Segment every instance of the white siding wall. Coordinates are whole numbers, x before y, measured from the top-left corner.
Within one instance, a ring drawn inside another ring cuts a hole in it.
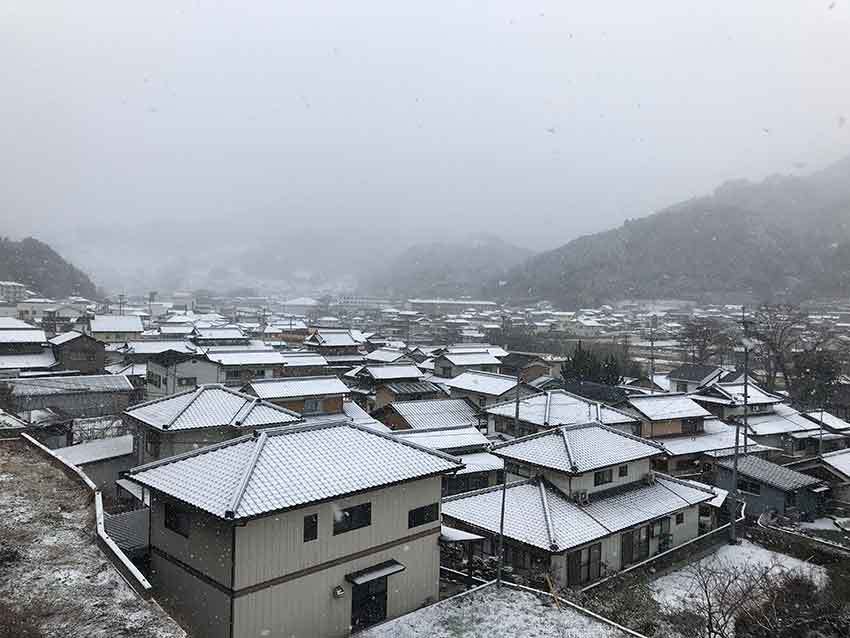
[[[234,606],[234,638],[255,638],[262,635],[271,638],[309,637],[318,636],[329,638],[348,636],[351,622],[351,585],[345,579],[345,575],[393,559],[405,565],[406,570],[388,577],[387,618],[394,618],[438,600],[439,558],[438,534],[433,534],[406,544],[317,572],[301,578],[235,598]],[[342,598],[333,598],[332,590],[340,584],[345,592]]]
[[[439,528],[439,522],[408,529],[408,510],[440,501],[441,477],[435,477],[370,492],[328,503],[249,521],[245,527],[237,527],[236,540],[236,589],[253,585],[393,541],[435,526]],[[370,526],[333,536],[334,515],[338,510],[365,502],[372,502],[372,521]],[[303,542],[303,517],[318,512],[318,539],[307,543]]]
[[[642,480],[643,476],[650,471],[650,462],[648,458],[628,463],[629,468],[627,477],[620,477],[618,471],[619,465],[611,466],[613,482],[598,486],[594,486],[594,471],[570,478],[563,474],[550,471],[543,472],[544,476],[566,494],[570,495],[575,492],[585,490],[591,493]]]

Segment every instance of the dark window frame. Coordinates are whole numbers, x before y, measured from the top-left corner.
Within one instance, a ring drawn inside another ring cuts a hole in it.
[[[408,529],[435,522],[439,519],[439,502],[435,502],[409,510],[408,515]]]
[[[629,472],[628,471],[628,464],[623,464],[625,465],[620,465],[618,468],[618,478],[621,478],[628,477]]]
[[[164,503],[164,511],[163,520],[165,528],[185,538],[189,538],[191,532],[192,520],[192,513],[173,503]]]
[[[609,484],[613,482],[613,471],[610,467],[606,469],[601,470],[594,472],[594,487],[598,487],[604,485]]]
[[[314,513],[303,516],[303,542],[305,543],[314,541],[318,539],[318,513]]]
[[[370,526],[371,524],[371,502],[366,502],[357,505],[342,509],[339,515],[334,517],[333,534],[334,536]]]

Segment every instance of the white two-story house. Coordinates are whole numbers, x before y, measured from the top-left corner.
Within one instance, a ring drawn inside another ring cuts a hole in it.
[[[464,466],[455,458],[347,422],[266,430],[130,470],[128,478],[150,491],[150,554],[152,578],[161,602],[187,624],[192,634],[206,638],[239,638],[307,636],[335,637],[411,611],[437,600],[439,591],[440,496],[442,476]]]
[[[553,428],[495,446],[491,453],[504,459],[509,481],[505,488],[505,561],[516,569],[549,574],[558,586],[582,586],[693,539],[699,534],[699,505],[717,497],[711,487],[652,472],[650,462],[666,453],[661,445],[595,422],[580,425]],[[498,486],[443,499],[443,513],[448,525],[485,536],[484,553],[495,553],[501,519],[502,486]]]

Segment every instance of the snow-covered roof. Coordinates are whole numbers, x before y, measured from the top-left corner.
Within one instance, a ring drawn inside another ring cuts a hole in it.
[[[110,374],[117,375],[135,376],[145,378],[147,373],[147,363],[122,363],[124,362],[105,366],[105,370]]]
[[[427,400],[393,402],[389,407],[399,414],[412,429],[429,429],[474,424],[478,423],[476,409],[463,399],[425,399]]]
[[[126,414],[145,423],[154,428],[165,431],[185,430],[226,426],[240,428],[265,427],[299,422],[301,417],[296,413],[250,395],[239,392],[218,384],[206,384],[189,391],[135,405],[126,410]]]
[[[461,461],[465,467],[458,471],[458,475],[486,472],[501,471],[504,469],[504,460],[488,452],[474,452],[466,454],[458,454],[457,456]]]
[[[521,421],[541,426],[573,425],[595,420],[607,425],[637,422],[637,418],[621,411],[558,389],[526,397],[521,399],[519,415]],[[515,415],[515,401],[507,401],[484,409],[489,414],[510,417]]]
[[[784,491],[790,491],[823,483],[821,480],[755,456],[739,456],[737,471],[741,475]],[[718,465],[730,470],[733,468],[733,460],[719,461]]]
[[[629,397],[628,404],[650,420],[655,421],[686,418],[711,417],[713,415],[685,394],[678,394],[666,393],[663,394],[637,395]]]
[[[847,422],[826,411],[817,410],[808,412],[805,414],[817,423],[823,423],[823,425],[829,429],[842,432],[846,430],[850,429],[850,423]]]
[[[502,395],[516,387],[517,381],[515,377],[490,372],[476,371],[466,371],[451,379],[444,381],[443,384],[453,389],[470,391],[497,397]]]
[[[283,361],[286,366],[293,367],[320,367],[327,366],[328,362],[323,355],[308,351],[300,352],[284,352],[280,353]]]
[[[822,461],[847,477],[850,478],[850,449],[844,449],[826,453],[821,456]]]
[[[442,357],[449,361],[452,365],[461,366],[484,365],[500,365],[500,360],[485,350],[484,351],[460,352],[451,352],[443,354]]]
[[[69,331],[52,337],[49,341],[52,345],[61,345],[82,336],[82,333],[75,331]]]
[[[753,415],[748,416],[747,422],[752,436],[763,436],[819,429],[819,425],[785,404],[776,404],[773,408],[773,413]]]
[[[55,449],[54,453],[67,463],[78,466],[94,462],[132,454],[133,450],[133,434],[100,439],[74,445]]]
[[[133,386],[125,376],[106,374],[102,375],[65,376],[59,377],[20,378],[10,379],[6,381],[12,388],[13,396],[37,396],[67,394],[73,393],[126,392],[133,390]]]
[[[199,328],[195,330],[194,338],[198,340],[222,340],[245,339],[247,335],[238,327],[233,326],[229,327],[207,328]]]
[[[500,444],[493,448],[494,454],[521,464],[528,464],[570,474],[580,474],[601,468],[664,454],[666,450],[659,444],[603,425],[597,422],[579,425],[556,427]]]
[[[421,377],[422,373],[416,365],[402,365],[366,366],[364,369],[367,374],[377,381],[387,381],[399,379],[417,379]]]
[[[0,354],[0,370],[10,370],[45,369],[53,367],[58,363],[52,350],[50,347],[45,347],[40,353],[24,354]]]
[[[261,431],[259,435],[243,437],[133,469],[127,477],[221,518],[242,519],[299,507],[389,485],[455,471],[463,467],[458,459],[346,422],[338,422],[322,425],[282,428]]]
[[[192,343],[182,340],[150,340],[146,341],[127,341],[125,352],[140,355],[147,355],[156,354],[167,351],[173,351],[183,353],[194,353],[197,349]]]
[[[483,449],[489,446],[489,441],[475,426],[459,426],[461,427],[439,428],[423,430],[410,430],[398,431],[393,434],[407,440],[428,448],[445,451],[458,449],[479,447]]]
[[[710,452],[727,449],[734,446],[735,428],[724,423],[717,419],[707,419],[704,423],[704,431],[699,433],[668,437],[664,437],[662,443],[672,456]],[[750,451],[761,451],[773,449],[758,444],[753,439],[746,439],[747,446]],[[742,428],[739,443],[743,451],[745,433]]]
[[[264,380],[257,380],[248,384],[243,390],[267,400],[307,397],[346,395],[349,391],[348,387],[336,376],[313,376],[309,377],[286,377]]]
[[[15,329],[0,329],[0,343],[5,344],[22,344],[27,343],[42,344],[47,342],[46,333],[42,330],[29,326],[25,329],[21,328]]]
[[[368,362],[372,362],[393,363],[401,359],[406,359],[406,355],[399,350],[387,348],[379,348],[365,355],[365,360]]]
[[[133,315],[100,315],[91,319],[90,324],[90,333],[108,333],[112,332],[117,333],[141,333],[143,330],[141,319],[137,316]]]
[[[696,401],[729,405],[744,405],[744,383],[716,383],[704,388],[696,394],[690,396]],[[780,403],[785,399],[766,392],[754,384],[748,384],[747,391],[747,405],[766,405]]]
[[[283,366],[286,362],[283,354],[277,351],[271,350],[243,350],[241,351],[207,351],[207,357],[222,366]]]
[[[625,529],[712,499],[716,496],[708,489],[703,490],[663,475],[655,474],[656,482],[648,485],[641,481],[630,483],[622,487],[590,495],[590,504],[581,506],[569,499],[566,495],[543,479],[532,479],[508,484],[505,496],[505,537],[551,552],[559,552],[600,539]],[[500,529],[502,488],[498,486],[442,499],[443,515],[492,534],[498,534]]]
[[[349,330],[321,329],[306,339],[304,341],[321,347],[350,347],[357,346],[364,342],[365,338],[361,339],[357,339],[353,333]]]

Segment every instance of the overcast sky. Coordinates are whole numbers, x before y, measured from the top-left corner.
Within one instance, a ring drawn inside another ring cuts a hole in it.
[[[136,223],[218,219],[263,233],[272,218],[277,227],[400,227],[419,233],[489,231],[533,249],[551,248],[583,233],[604,229],[685,198],[708,192],[725,179],[814,170],[850,152],[850,0],[663,0],[590,2],[479,0],[445,2],[256,0],[241,2],[7,0],[0,4],[0,206],[7,235],[33,234],[63,244],[75,229],[112,224],[122,231]]]

